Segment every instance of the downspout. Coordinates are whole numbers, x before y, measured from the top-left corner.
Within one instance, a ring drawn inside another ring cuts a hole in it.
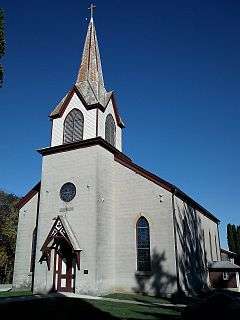
[[[53,130],[53,119],[50,119],[51,123],[51,133],[50,142],[50,146],[52,146]]]
[[[99,111],[97,106],[96,111],[96,137],[98,137],[98,126],[99,118],[98,120],[99,116]]]
[[[218,220],[217,225],[218,236],[219,250],[219,261],[221,261],[221,248],[220,241],[219,230],[219,226],[220,222]]]
[[[181,291],[179,272],[179,266],[178,251],[177,240],[176,223],[176,215],[175,202],[174,197],[176,193],[176,189],[175,187],[172,191],[172,202],[173,214],[173,218],[174,236],[174,240],[175,258],[176,272],[177,284],[177,288],[179,294]]]

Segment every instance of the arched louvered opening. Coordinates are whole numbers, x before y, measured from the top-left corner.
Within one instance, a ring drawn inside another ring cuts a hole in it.
[[[151,267],[150,248],[150,237],[149,224],[145,217],[140,217],[137,222],[136,226],[136,230],[137,250],[137,271],[151,271]]]
[[[115,122],[112,115],[110,114],[108,114],[106,118],[105,127],[105,140],[111,144],[111,145],[115,146],[116,134],[116,127]]]
[[[70,111],[65,120],[64,124],[64,128],[63,143],[70,143],[78,141],[82,141],[83,137],[84,117],[81,111],[77,109],[72,109],[74,110]]]

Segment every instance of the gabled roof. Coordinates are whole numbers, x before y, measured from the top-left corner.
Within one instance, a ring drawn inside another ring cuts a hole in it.
[[[81,249],[77,239],[73,232],[69,223],[66,217],[62,216],[59,215],[56,219],[44,243],[41,249],[43,253],[49,246],[53,245],[53,241],[58,237],[62,237],[63,238],[67,241],[74,251],[80,251]]]
[[[212,261],[208,263],[208,267],[209,269],[222,270],[233,270],[231,271],[235,270],[239,271],[240,270],[240,266],[237,265],[231,262],[226,260],[227,261]]]
[[[238,256],[238,254],[234,252],[221,248],[220,247],[220,251],[229,255],[230,256]]]
[[[38,193],[40,192],[41,184],[41,182],[38,182],[25,196],[21,198],[19,202],[16,204],[16,208],[19,210],[20,209],[29,201]]]
[[[61,117],[69,104],[72,98],[74,93],[75,93],[83,104],[86,109],[89,110],[93,109],[98,108],[103,112],[105,111],[111,99],[112,99],[114,112],[115,112],[115,116],[119,127],[124,128],[124,124],[120,116],[117,105],[115,95],[113,91],[107,93],[106,96],[106,103],[102,106],[100,103],[89,105],[85,100],[77,85],[74,85],[71,90],[67,93],[57,106],[52,112],[49,117],[53,119]]]
[[[66,217],[58,215],[45,241],[41,249],[42,253],[42,254],[39,261],[41,264],[44,260],[45,261],[47,262],[48,270],[50,270],[51,260],[51,253],[52,249],[58,249],[58,247],[63,241],[63,243],[67,243],[70,248],[72,249],[72,253],[74,253],[75,254],[78,270],[80,270],[80,253],[81,251],[80,246],[76,237],[74,234]]]

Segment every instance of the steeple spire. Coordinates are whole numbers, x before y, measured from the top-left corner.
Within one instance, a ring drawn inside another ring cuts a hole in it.
[[[85,99],[88,104],[92,104],[101,103],[103,106],[105,102],[105,97],[106,91],[104,85],[103,75],[99,50],[97,38],[96,31],[93,18],[93,11],[95,7],[92,3],[90,8],[91,12],[91,18],[89,24],[86,38],[80,67],[76,83],[76,85],[79,89],[83,95]]]

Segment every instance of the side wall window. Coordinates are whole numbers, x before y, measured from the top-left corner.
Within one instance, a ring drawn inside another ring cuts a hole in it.
[[[81,111],[77,109],[73,109],[73,110],[69,112],[69,113],[65,119],[64,124],[64,128],[63,143],[69,143],[78,141],[82,141],[83,137],[84,117]]]
[[[137,222],[136,227],[137,250],[137,270],[140,271],[151,271],[151,267],[150,248],[150,239],[149,224],[145,217],[140,217]]]
[[[108,114],[106,118],[105,127],[105,140],[111,144],[111,145],[115,146],[116,134],[116,127],[115,122],[112,115],[110,114]]]

